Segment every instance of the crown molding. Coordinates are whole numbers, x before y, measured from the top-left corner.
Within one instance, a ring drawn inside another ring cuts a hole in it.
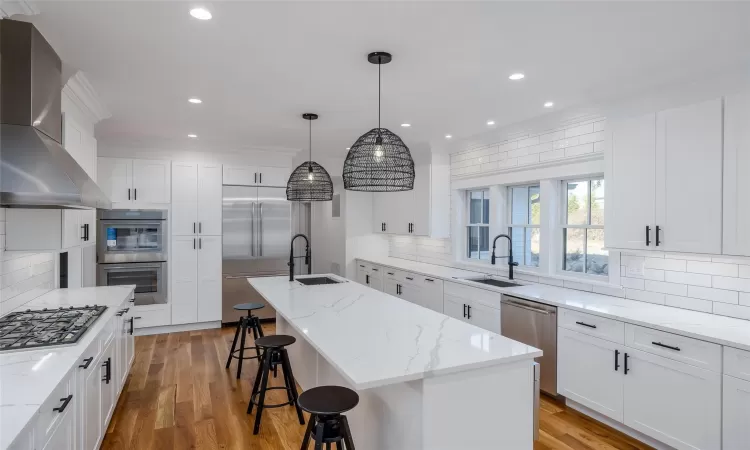
[[[101,99],[85,75],[82,71],[78,71],[71,77],[63,88],[63,92],[86,114],[93,124],[95,124],[104,119],[111,117],[111,113]]]
[[[35,6],[33,2],[26,0],[0,0],[0,19],[9,17],[17,14],[24,15],[34,15],[39,14],[39,9]]]

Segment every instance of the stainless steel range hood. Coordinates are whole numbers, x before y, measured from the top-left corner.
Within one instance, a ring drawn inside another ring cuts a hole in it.
[[[61,61],[49,44],[34,26],[24,22],[2,19],[0,23],[0,207],[45,208],[65,209],[70,208],[92,208],[111,209],[111,202],[96,184],[62,146],[61,83]]]

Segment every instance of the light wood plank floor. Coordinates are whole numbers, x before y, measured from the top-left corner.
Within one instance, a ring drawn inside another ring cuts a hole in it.
[[[265,410],[259,436],[252,435],[252,416],[246,416],[246,408],[257,366],[254,360],[245,361],[241,379],[236,380],[236,360],[228,372],[224,367],[235,328],[137,337],[135,362],[102,445],[102,449],[175,450],[195,449],[299,450],[304,427],[299,425],[293,408],[285,407]],[[561,405],[551,398],[542,397],[540,417],[540,438],[534,450],[638,450],[651,448]],[[268,392],[269,403],[285,402],[284,392],[276,390]],[[275,325],[263,325],[267,334],[273,334]],[[281,385],[284,378],[271,379],[273,385]]]

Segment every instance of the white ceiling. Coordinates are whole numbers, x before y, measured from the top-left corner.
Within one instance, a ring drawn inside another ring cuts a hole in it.
[[[196,3],[181,2],[91,1],[37,2],[41,15],[30,18],[54,46],[66,64],[84,71],[114,115],[98,125],[97,134],[101,144],[217,150],[255,148],[280,149],[307,149],[307,122],[299,117],[304,111],[321,114],[313,129],[315,153],[341,157],[358,136],[377,125],[377,68],[366,61],[368,51],[383,50],[394,54],[393,62],[383,67],[383,125],[397,132],[410,147],[443,142],[447,132],[457,139],[486,131],[489,118],[502,126],[551,112],[541,106],[546,100],[554,101],[556,110],[620,97],[679,79],[715,72],[750,61],[750,3],[530,2],[213,2],[206,5],[214,15],[211,21],[197,21],[187,13]],[[518,71],[526,73],[526,79],[512,83],[507,76]],[[188,97],[201,97],[202,105],[188,104]],[[199,135],[198,141],[186,138],[189,132]],[[412,123],[411,129],[400,128],[402,122]]]

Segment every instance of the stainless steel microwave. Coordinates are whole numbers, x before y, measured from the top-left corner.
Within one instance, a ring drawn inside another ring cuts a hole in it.
[[[103,264],[139,262],[160,262],[167,261],[168,249],[168,235],[167,222],[168,210],[103,210],[98,213],[98,224],[99,228],[97,248],[98,258],[98,263]]]

